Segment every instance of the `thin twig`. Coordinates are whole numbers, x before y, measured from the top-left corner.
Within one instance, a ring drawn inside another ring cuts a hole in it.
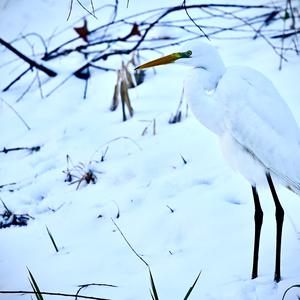
[[[46,98],[53,94],[56,90],[64,84],[71,78],[73,77],[73,74],[68,75],[66,78],[65,78],[56,86],[49,92],[45,95]]]
[[[186,6],[186,0],[184,0],[182,5],[183,5],[184,8],[187,15],[192,22],[201,32],[210,42],[210,40],[209,38],[203,30],[195,21],[190,15],[188,12],[188,10]]]
[[[118,287],[116,285],[106,284],[91,283],[89,284],[85,284],[79,285],[79,288],[77,292],[76,291],[76,295],[75,300],[77,300],[79,296],[79,294],[81,290],[91,286],[109,287],[114,287],[114,288]]]
[[[296,35],[300,33],[300,29],[296,29],[298,30],[293,30],[289,32],[281,33],[270,37],[273,39],[281,38],[284,39],[294,35]]]
[[[245,5],[223,4],[199,4],[197,5],[186,5],[185,7],[181,6],[177,6],[169,8],[164,8],[154,9],[149,11],[136,14],[130,16],[125,18],[108,23],[92,30],[88,33],[90,34],[94,33],[103,29],[105,29],[113,25],[117,26],[123,23],[127,24],[126,23],[130,20],[134,20],[138,17],[155,13],[155,14],[159,15],[158,19],[147,25],[152,27],[150,28],[146,28],[144,33],[146,34],[145,36],[143,35],[137,46],[132,50],[129,53],[134,50],[144,41],[146,36],[149,30],[159,22],[166,16],[171,13],[182,10],[187,9],[202,9],[206,8],[210,9],[215,7],[232,8],[237,8],[242,10],[251,9],[280,9],[277,7],[265,5]],[[73,51],[83,50],[82,46],[78,48],[74,49],[70,49],[67,51],[63,50],[62,52],[58,52],[61,48],[77,40],[79,38],[77,37],[71,40],[64,43],[51,51],[45,55],[42,59],[47,60],[54,58],[61,55],[65,55]],[[105,44],[110,44],[124,40],[121,38],[119,38],[108,40],[105,39],[103,35],[94,42],[83,46],[85,48],[91,47],[96,45]],[[145,20],[141,24],[146,25]],[[129,54],[127,53],[117,53],[120,54]],[[103,59],[107,58],[109,56],[105,56]],[[101,60],[102,56],[98,59]]]
[[[9,152],[14,151],[27,150],[33,152],[38,152],[41,148],[41,146],[34,146],[32,147],[20,147],[10,148],[6,148],[4,147],[1,151],[0,149],[0,153],[4,153],[7,154]]]
[[[293,285],[286,289],[283,295],[282,300],[284,300],[285,297],[288,292],[289,291],[294,288],[300,288],[300,284],[297,284]]]
[[[113,219],[111,218],[112,221],[123,238],[126,243],[135,255],[149,268],[149,264],[141,257],[131,245],[121,230]]]
[[[89,78],[88,77],[85,81],[85,85],[84,90],[83,99],[86,99],[87,95],[88,85]]]
[[[92,7],[93,14],[95,17],[95,10],[93,2],[93,0],[90,0],[91,7]]]
[[[279,70],[283,69],[282,68],[283,58],[282,60],[283,55],[284,43],[285,39],[283,37],[281,40],[281,53],[280,51],[281,55],[279,65]],[[286,21],[286,16],[284,16],[283,20],[283,24],[282,35],[286,34],[285,33]],[[285,14],[287,14],[288,4],[288,0],[286,0]]]
[[[1,101],[7,105],[17,116],[22,122],[29,131],[31,130],[31,128],[27,123],[17,111],[8,103],[2,98],[0,96]]]
[[[19,97],[17,98],[15,102],[18,102],[23,99],[23,98],[29,91],[33,85],[36,80],[37,80],[37,76],[35,76],[31,82]]]
[[[225,14],[229,15],[238,20],[242,22],[246,25],[253,29],[253,32],[260,36],[267,44],[271,46],[275,53],[281,58],[286,61],[286,59],[287,58],[283,57],[282,53],[279,52],[275,46],[271,43],[269,39],[265,37],[262,33],[257,30],[256,29],[253,25],[243,18],[237,16],[230,12],[222,12]],[[222,11],[218,8],[214,8],[215,10],[220,11]]]
[[[99,66],[92,64],[89,65],[89,66],[100,70],[107,71],[111,71],[116,72],[117,70],[117,69],[105,67]]]
[[[36,70],[36,75],[38,83],[38,85],[40,93],[41,99],[45,98],[44,97],[42,89],[42,85],[41,80],[39,75],[39,71],[37,70]]]
[[[0,189],[1,189],[8,186],[12,186],[18,184],[15,182],[11,182],[13,183],[4,184],[0,185]],[[12,191],[13,191],[13,190],[12,189]]]
[[[136,141],[129,137],[125,136],[119,136],[121,137],[114,138],[98,147],[91,157],[91,161],[93,157],[97,154],[99,150],[105,146],[109,146],[112,143],[123,139],[128,140],[134,144],[141,152],[143,149]]]
[[[94,13],[94,5],[92,4],[92,8],[93,12],[89,11],[79,0],[77,0],[77,3],[88,13],[92,16],[97,19],[96,15]],[[90,1],[92,2],[92,0]]]
[[[53,292],[41,291],[40,294],[45,295],[53,296],[72,297],[76,297],[76,294],[72,294],[64,293]],[[22,290],[18,291],[4,290],[0,290],[0,294],[18,294],[22,295],[23,294],[35,294],[35,292],[33,291],[26,291]],[[98,300],[112,300],[108,298],[103,298],[88,296],[83,296],[77,295],[77,298],[87,299]]]
[[[71,0],[70,5],[69,12],[67,17],[67,21],[68,21],[71,15],[72,10],[73,6],[73,0]]]
[[[23,72],[19,75],[7,86],[1,91],[4,92],[5,92],[13,85],[25,75],[28,71],[32,70],[32,67],[31,66],[29,67]]]

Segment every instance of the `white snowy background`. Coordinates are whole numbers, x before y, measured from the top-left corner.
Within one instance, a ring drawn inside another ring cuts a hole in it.
[[[161,299],[182,299],[200,271],[201,276],[189,299],[246,300],[279,300],[289,286],[300,283],[300,198],[282,187],[277,188],[286,215],[283,232],[282,251],[282,281],[277,284],[273,281],[275,254],[275,230],[274,205],[270,192],[266,189],[259,189],[265,218],[262,230],[258,279],[250,280],[251,274],[254,228],[252,192],[249,183],[237,173],[228,167],[221,154],[217,138],[200,124],[191,113],[179,123],[170,125],[168,121],[171,113],[175,112],[180,98],[183,80],[187,71],[183,66],[172,65],[147,71],[145,83],[130,91],[130,98],[136,115],[126,122],[122,122],[121,108],[114,112],[109,111],[117,73],[93,70],[88,88],[87,99],[83,100],[84,81],[73,77],[49,97],[42,99],[36,83],[20,102],[15,102],[33,78],[27,75],[0,97],[12,106],[31,127],[30,132],[4,101],[0,102],[0,148],[42,145],[40,152],[29,153],[25,151],[0,153],[0,185],[15,182],[14,192],[10,192],[8,187],[0,189],[1,200],[15,213],[27,213],[33,217],[26,227],[12,227],[0,230],[0,290],[30,290],[27,267],[31,270],[42,290],[75,293],[79,284],[94,283],[112,284],[118,287],[90,287],[81,294],[112,299],[150,299],[150,283],[148,269],[131,251],[111,219],[115,221],[133,247],[149,263]],[[1,0],[0,5],[0,36],[9,42],[22,34],[35,32],[46,38],[61,31],[50,48],[77,35],[71,27],[83,24],[74,22],[87,13],[75,1],[70,21],[66,20],[70,1],[48,0]],[[278,70],[279,58],[262,39],[252,40],[212,39],[227,65],[242,65],[254,67],[270,78],[291,109],[298,123],[300,119],[299,57],[294,54],[287,54],[288,61]],[[88,185],[82,183],[78,190],[64,181],[67,167],[66,155],[70,156],[74,165],[81,163],[97,172],[97,183]],[[46,63],[60,74],[43,85],[44,95],[48,93],[82,63],[82,56],[72,55],[68,58]],[[130,0],[128,9],[125,1],[119,1],[119,18],[150,9],[181,4],[181,0],[153,1]],[[0,67],[0,88],[4,87],[23,70],[25,62],[19,61],[8,67]],[[96,19],[89,17],[90,29],[108,21],[110,12],[106,15],[102,12]],[[0,51],[1,65],[17,57],[2,47]],[[32,49],[22,41],[14,45],[24,53],[32,54]],[[116,68],[120,67],[121,57],[107,60],[106,66]],[[0,294],[0,299],[30,299],[29,295],[24,296]],[[45,227],[50,229],[59,248],[56,254]],[[172,29],[155,29],[151,35],[173,34]],[[160,56],[149,52],[141,59],[145,61]],[[297,299],[297,289],[289,293],[286,299]],[[152,119],[156,119],[156,135],[152,134]],[[111,1],[93,1],[96,7]],[[176,50],[176,46],[162,51],[166,54]],[[103,163],[98,161],[109,146]],[[45,299],[62,299],[57,296],[45,296]],[[149,126],[147,133],[142,136],[145,126]],[[180,155],[187,159],[185,165]]]

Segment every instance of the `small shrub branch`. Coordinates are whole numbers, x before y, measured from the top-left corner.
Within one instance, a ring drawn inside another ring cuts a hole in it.
[[[20,58],[29,64],[31,68],[35,67],[46,74],[51,77],[55,77],[57,74],[56,72],[36,62],[25,55],[18,50],[9,43],[0,38],[0,44],[1,44],[8,49],[18,56]]]

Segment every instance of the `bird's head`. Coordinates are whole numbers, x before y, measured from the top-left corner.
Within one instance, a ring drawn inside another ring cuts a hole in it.
[[[200,68],[207,70],[223,69],[224,67],[222,60],[217,51],[213,46],[207,43],[201,42],[197,40],[193,40],[185,43],[182,45],[178,52],[173,53],[154,60],[148,62],[137,67],[136,69],[144,69],[157,66],[162,65],[173,63],[177,63],[186,65],[191,67]]]

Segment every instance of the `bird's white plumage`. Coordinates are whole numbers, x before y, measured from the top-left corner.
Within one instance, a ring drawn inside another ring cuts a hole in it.
[[[192,110],[201,123],[219,136],[224,155],[233,167],[239,171],[254,185],[266,179],[264,174],[268,171],[284,185],[300,195],[300,130],[290,110],[271,82],[259,72],[247,67],[233,67],[225,68],[223,63],[218,53],[212,46],[197,41],[184,46],[186,50],[192,50],[192,57],[180,61],[194,67],[185,81],[184,89]]]

